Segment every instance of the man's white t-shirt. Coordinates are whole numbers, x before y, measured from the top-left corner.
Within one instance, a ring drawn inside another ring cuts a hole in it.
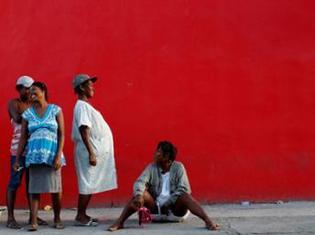
[[[161,194],[157,197],[157,201],[160,207],[164,205],[164,204],[170,197],[170,173],[168,172],[164,174],[162,174],[162,189]]]

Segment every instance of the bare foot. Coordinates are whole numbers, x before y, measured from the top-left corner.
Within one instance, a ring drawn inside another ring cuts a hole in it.
[[[123,229],[123,225],[117,222],[115,223],[108,228],[107,231],[113,232],[118,230]]]
[[[206,223],[206,228],[209,230],[219,230],[220,229],[220,225],[215,223],[211,221],[210,221]]]

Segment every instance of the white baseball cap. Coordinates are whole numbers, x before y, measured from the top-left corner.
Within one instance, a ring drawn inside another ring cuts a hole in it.
[[[16,86],[21,85],[27,88],[30,88],[34,82],[34,80],[29,76],[23,75],[25,76],[20,76],[17,80],[16,85],[18,85]]]

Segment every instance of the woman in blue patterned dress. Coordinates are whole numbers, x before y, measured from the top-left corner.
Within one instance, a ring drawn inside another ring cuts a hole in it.
[[[19,170],[19,158],[22,154],[25,146],[27,149],[25,166],[29,168],[29,192],[31,196],[31,211],[32,211],[30,231],[36,231],[38,227],[37,218],[40,195],[42,193],[51,193],[54,215],[54,228],[61,229],[65,228],[60,219],[62,189],[61,176],[61,167],[65,165],[65,160],[62,152],[64,144],[64,123],[62,111],[60,107],[56,105],[47,103],[47,88],[45,84],[40,82],[34,82],[31,88],[31,92],[32,106],[25,111],[22,115],[22,131],[17,154],[17,159],[13,169]]]

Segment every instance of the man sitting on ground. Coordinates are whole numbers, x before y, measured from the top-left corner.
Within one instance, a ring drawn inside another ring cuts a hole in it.
[[[108,228],[109,231],[115,231],[123,228],[123,224],[127,218],[144,206],[150,210],[154,215],[160,212],[163,214],[167,214],[171,213],[176,217],[184,217],[188,211],[200,218],[204,221],[207,229],[212,230],[219,230],[219,225],[213,222],[208,216],[199,204],[191,195],[190,184],[183,164],[175,160],[177,152],[176,147],[171,143],[167,141],[161,141],[157,146],[153,163],[149,164],[134,184],[134,196],[125,207],[122,213],[115,223]]]

